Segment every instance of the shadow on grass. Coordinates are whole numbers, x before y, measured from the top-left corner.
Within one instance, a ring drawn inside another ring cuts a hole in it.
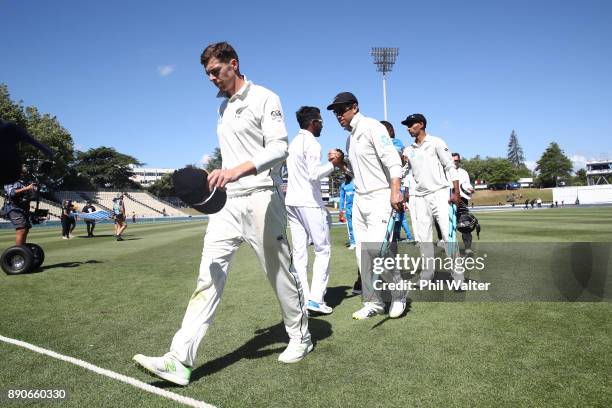
[[[335,287],[328,287],[325,295],[325,299],[328,306],[334,308],[340,305],[344,299],[353,297],[349,295],[348,290],[352,288],[348,286],[337,286]]]
[[[35,273],[42,272],[48,269],[61,268],[71,268],[78,267],[84,264],[95,264],[104,263],[101,261],[93,260],[89,260],[87,261],[82,261],[66,262],[49,265],[43,266],[43,267],[31,272],[31,273]]]
[[[78,238],[80,239],[85,238],[97,238],[110,237],[114,237],[114,235],[112,234],[94,234],[94,236],[90,237],[86,235],[80,235],[75,238]]]
[[[211,375],[222,370],[243,359],[257,359],[280,353],[285,349],[287,341],[287,335],[283,322],[273,326],[257,330],[253,338],[237,349],[221,357],[207,362],[193,371],[191,377],[191,381],[196,381],[203,377]],[[309,327],[315,347],[317,342],[331,336],[332,332],[331,324],[327,321],[314,318],[309,318]],[[280,343],[283,344],[278,347],[269,347]],[[167,385],[169,384],[160,382],[159,386]]]

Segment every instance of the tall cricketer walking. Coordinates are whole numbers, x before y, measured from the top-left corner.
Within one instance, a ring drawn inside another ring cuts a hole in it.
[[[209,79],[219,90],[218,96],[225,98],[220,106],[217,130],[223,161],[222,169],[213,170],[208,178],[210,188],[226,188],[228,198],[225,207],[218,213],[211,215],[204,241],[203,251],[196,288],[189,302],[181,327],[175,335],[168,353],[161,357],[133,356],[136,363],[155,375],[176,384],[187,386],[200,342],[213,320],[222,295],[232,257],[242,242],[248,242],[254,250],[279,301],[286,330],[289,336],[289,344],[278,360],[284,363],[298,362],[313,349],[301,284],[293,267],[286,235],[286,210],[278,187],[281,183],[280,166],[288,154],[287,134],[279,97],[270,91],[253,83],[240,73],[238,55],[230,44],[223,42],[209,45],[201,55],[201,62]]]

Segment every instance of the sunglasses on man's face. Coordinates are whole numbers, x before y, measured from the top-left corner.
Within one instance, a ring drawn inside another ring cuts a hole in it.
[[[352,103],[351,105],[347,105],[342,107],[340,107],[333,109],[333,113],[337,116],[341,116],[352,108]]]
[[[313,119],[312,122],[319,123],[321,125],[323,124],[323,120],[321,119]]]

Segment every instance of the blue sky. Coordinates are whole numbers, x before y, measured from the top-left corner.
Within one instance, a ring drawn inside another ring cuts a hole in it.
[[[325,123],[320,141],[324,149],[344,145],[346,134],[325,107],[338,92],[348,90],[357,95],[363,114],[383,120],[382,80],[369,53],[372,46],[400,47],[397,63],[388,77],[389,119],[405,144],[410,137],[400,122],[408,113],[421,112],[427,116],[429,133],[445,138],[452,151],[460,151],[465,156],[505,156],[510,132],[515,129],[528,161],[535,163],[549,143],[555,140],[579,168],[585,160],[612,156],[612,23],[612,1],[432,1],[424,2],[402,1],[247,1],[217,2],[191,1],[18,1],[0,0],[2,55],[0,81],[8,85],[12,98],[57,116],[81,150],[104,145],[132,155],[152,167],[177,167],[198,162],[217,146],[216,125],[217,100],[215,87],[204,76],[198,57],[208,43],[225,40],[237,47],[242,71],[251,80],[276,92],[282,100],[290,141],[298,130],[294,112],[302,105],[320,106]]]

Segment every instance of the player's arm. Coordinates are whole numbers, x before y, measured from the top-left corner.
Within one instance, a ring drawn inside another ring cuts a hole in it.
[[[331,162],[321,164],[321,146],[317,143],[310,143],[305,147],[306,151],[304,152],[306,161],[306,165],[308,170],[309,178],[312,181],[318,181],[332,173],[335,165]]]
[[[438,140],[435,145],[436,154],[442,166],[446,172],[452,182],[453,186],[453,192],[451,198],[448,202],[454,202],[458,207],[461,203],[459,186],[459,175],[457,169],[456,169],[450,152],[445,142]]]
[[[223,188],[229,183],[234,182],[244,177],[251,175],[255,175],[267,170],[284,161],[288,155],[288,142],[287,133],[283,117],[283,112],[278,95],[270,94],[263,105],[263,116],[261,120],[262,131],[264,136],[264,147],[263,151],[252,157],[252,159],[241,164],[231,169],[217,169],[212,171],[208,176],[209,188],[219,187]]]
[[[401,191],[401,185],[402,167],[400,157],[391,140],[385,127],[381,124],[377,124],[378,126],[372,129],[370,136],[371,141],[378,156],[381,162],[387,169],[391,179],[390,188],[391,186],[391,195],[390,199],[391,205],[396,211],[403,212],[404,197]]]
[[[33,184],[28,184],[30,185],[19,188],[14,188],[14,187],[9,189],[8,192],[9,197],[13,198],[18,195],[20,195],[26,193],[30,191],[34,191],[37,187]]]

